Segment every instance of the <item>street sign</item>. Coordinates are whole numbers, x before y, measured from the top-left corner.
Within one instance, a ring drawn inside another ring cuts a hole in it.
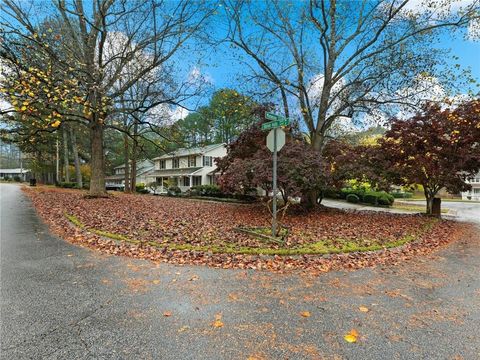
[[[274,151],[275,135],[275,131],[277,136],[276,145],[276,150],[279,151],[282,149],[285,144],[285,132],[281,129],[272,129],[267,136],[266,143],[269,150],[273,153]]]
[[[265,117],[268,121],[269,120],[273,121],[283,119],[283,117],[279,115],[273,113],[267,112],[266,111]]]
[[[261,130],[268,130],[280,127],[289,125],[289,120],[285,118],[280,118],[282,119],[279,119],[262,124],[261,128],[263,129]]]

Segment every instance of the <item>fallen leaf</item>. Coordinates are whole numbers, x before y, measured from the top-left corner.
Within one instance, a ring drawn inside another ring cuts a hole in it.
[[[160,284],[160,280],[156,279],[151,282],[156,285]]]
[[[187,326],[183,326],[177,331],[181,333],[182,332],[188,331],[187,330],[191,327]]]
[[[299,314],[303,317],[310,317],[311,315],[312,314],[308,311],[304,311]]]
[[[67,254],[67,257],[73,257],[73,254]]]
[[[358,332],[354,329],[351,330],[351,331],[344,336],[344,340],[350,343],[353,343],[357,341],[358,336]]]
[[[172,312],[168,311],[165,311],[163,314],[163,316],[168,317],[172,316]]]
[[[218,328],[223,327],[224,325],[222,321],[220,320],[215,320],[213,323],[213,327]]]
[[[369,309],[368,308],[364,306],[360,306],[359,309],[361,312],[366,312],[364,313],[369,312]]]
[[[218,328],[223,327],[224,324],[223,323],[221,320],[222,319],[222,315],[221,313],[217,313],[215,316],[215,320],[212,325],[214,326],[212,327]]]

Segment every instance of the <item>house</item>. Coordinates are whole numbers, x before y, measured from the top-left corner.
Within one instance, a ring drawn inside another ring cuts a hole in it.
[[[4,180],[8,179],[11,180],[17,178],[21,180],[19,181],[25,181],[29,180],[31,176],[30,171],[31,170],[20,168],[15,168],[11,169],[0,169],[0,179],[4,179]]]
[[[476,176],[466,181],[468,183],[473,187],[470,191],[462,192],[462,200],[473,200],[480,201],[480,171]]]
[[[215,144],[202,147],[188,148],[182,148],[172,152],[153,159],[155,163],[154,170],[147,175],[150,179],[150,182],[156,181],[160,187],[159,192],[166,192],[169,186],[178,186],[183,193],[193,186],[215,184],[215,176],[216,166],[214,160],[226,156],[227,152],[226,145],[222,143],[220,144]]]
[[[123,189],[125,185],[125,166],[124,164],[114,168],[114,174],[105,178],[106,184],[106,189]],[[137,162],[136,179],[136,183],[138,184],[142,183],[146,184],[148,182],[147,175],[149,171],[153,170],[154,166],[154,162],[148,159],[141,161]]]

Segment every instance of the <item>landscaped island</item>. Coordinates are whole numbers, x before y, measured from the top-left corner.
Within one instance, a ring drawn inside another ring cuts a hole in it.
[[[284,223],[289,232],[284,243],[269,242],[264,239],[238,231],[238,227],[269,227],[269,214],[263,204],[230,204],[180,198],[117,194],[109,198],[86,199],[83,191],[41,187],[36,189],[26,188],[26,192],[32,199],[38,211],[57,234],[69,240],[115,253],[179,263],[206,263],[220,267],[271,268],[313,268],[323,270],[346,267],[355,268],[387,262],[397,262],[409,257],[414,253],[421,253],[455,238],[458,228],[454,222],[418,215],[404,215],[373,212],[356,212],[331,209],[323,209],[309,213],[295,212],[286,215]]]

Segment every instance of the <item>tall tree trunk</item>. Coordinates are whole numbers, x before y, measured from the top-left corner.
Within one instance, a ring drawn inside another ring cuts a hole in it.
[[[72,146],[73,157],[74,157],[75,174],[77,186],[78,188],[82,188],[83,186],[83,181],[81,171],[80,162],[78,153],[78,149],[76,140],[76,136],[75,131],[71,125],[69,128],[70,138]]]
[[[125,166],[124,173],[124,192],[129,193],[131,192],[130,179],[130,174],[129,143],[129,137],[127,133],[125,133],[124,136],[124,168]],[[128,131],[127,127],[125,127],[125,130]]]
[[[105,177],[104,146],[103,142],[104,132],[104,127],[102,122],[96,120],[91,123],[90,127],[91,149],[91,169],[92,175],[91,175],[89,195],[93,197],[104,197],[108,195],[105,188]]]
[[[427,215],[431,215],[432,213],[433,203],[433,199],[435,195],[436,194],[433,194],[424,187],[424,193],[426,200],[426,213]]]
[[[70,182],[69,165],[69,159],[68,138],[68,133],[67,135],[68,128],[66,122],[65,124],[64,122],[62,131],[63,135],[63,139],[64,157],[65,180],[65,182]]]
[[[57,134],[56,144],[55,163],[55,184],[61,183],[60,182],[60,168],[59,151],[59,147],[58,132]]]
[[[133,141],[132,149],[131,170],[131,189],[132,193],[136,192],[136,185],[137,163],[138,141],[137,135],[138,137],[138,122],[135,118],[133,129]]]

